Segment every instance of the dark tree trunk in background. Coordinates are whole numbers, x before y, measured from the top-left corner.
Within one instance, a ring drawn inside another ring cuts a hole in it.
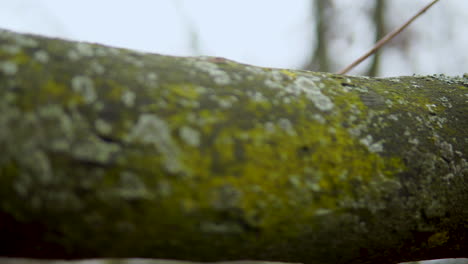
[[[328,24],[330,4],[328,1],[321,1],[319,0],[310,2],[316,5],[311,8],[312,12],[312,16],[315,21],[316,26],[315,39],[317,43],[313,53],[312,54],[309,63],[303,68],[307,70],[326,72],[331,72],[328,51],[329,41],[329,37],[327,36],[328,30]]]
[[[384,37],[386,33],[385,30],[386,29],[385,20],[386,9],[385,8],[386,4],[386,0],[376,0],[375,3],[374,13],[375,35],[375,42],[377,43],[380,39]],[[367,75],[368,76],[374,77],[378,76],[379,72],[379,66],[380,64],[381,52],[379,48],[372,57],[372,63]]]

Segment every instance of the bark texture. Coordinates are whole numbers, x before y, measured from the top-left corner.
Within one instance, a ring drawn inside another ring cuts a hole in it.
[[[310,72],[254,67],[219,58],[203,57],[192,58],[170,57],[102,46],[0,31],[0,256],[45,258],[138,257],[203,261],[219,261],[244,259],[315,263],[393,263],[412,260],[468,256],[468,166],[467,77],[421,76],[375,79]]]

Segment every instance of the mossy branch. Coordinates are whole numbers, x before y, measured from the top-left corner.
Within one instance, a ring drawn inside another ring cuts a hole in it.
[[[219,58],[185,58],[148,54],[96,45],[0,31],[0,214],[0,256],[48,258],[140,257],[211,261],[243,259],[270,260],[309,263],[388,263],[420,259],[466,256],[468,235],[468,191],[466,99],[468,78],[436,76],[379,79],[350,77],[330,74],[254,67]]]

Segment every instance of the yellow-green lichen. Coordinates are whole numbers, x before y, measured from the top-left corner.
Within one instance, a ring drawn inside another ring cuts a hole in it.
[[[441,231],[443,232],[439,232],[435,233],[429,237],[427,242],[429,247],[436,247],[441,246],[446,243],[449,239],[450,238],[448,232],[446,231]]]

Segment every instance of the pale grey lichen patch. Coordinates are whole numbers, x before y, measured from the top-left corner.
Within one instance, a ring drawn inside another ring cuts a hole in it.
[[[179,129],[179,135],[182,140],[187,144],[190,146],[194,147],[198,147],[200,144],[200,132],[188,126],[184,126]]]
[[[39,182],[45,184],[50,183],[53,177],[53,174],[48,156],[42,151],[35,149],[37,150],[33,151],[22,157],[22,165],[29,169],[29,173],[35,177]]]
[[[433,116],[429,116],[429,119],[431,123],[436,124],[439,128],[443,128],[445,123],[447,122],[447,119],[445,117]]]
[[[40,62],[45,64],[46,63],[49,61],[49,56],[47,52],[43,50],[40,50],[34,53],[34,59]]]
[[[397,77],[389,77],[391,78],[387,78],[387,80],[392,82],[399,83],[401,82],[401,79]]]
[[[211,198],[213,208],[217,210],[221,210],[222,211],[232,209],[238,207],[242,197],[242,192],[238,189],[228,184],[223,185],[213,189],[212,194],[212,200]]]
[[[334,105],[330,98],[322,93],[320,88],[315,83],[312,78],[298,77],[291,86],[290,84],[284,89],[288,92],[297,95],[305,94],[308,99],[312,101],[317,108],[322,111],[329,111],[333,109]],[[320,80],[320,78],[316,77],[315,80]]]
[[[78,93],[82,95],[86,103],[90,103],[96,100],[97,97],[93,81],[89,77],[85,76],[75,76],[71,81],[71,85],[73,90]]]
[[[0,71],[4,73],[6,75],[14,75],[17,73],[18,69],[18,68],[17,64],[11,61],[2,61],[4,62],[0,62]]]
[[[95,120],[94,125],[96,129],[97,132],[102,135],[109,135],[112,131],[112,125],[104,120],[100,119],[96,119],[98,120]]]
[[[106,46],[95,46],[94,49],[94,55],[97,56],[104,56],[115,55],[119,55],[121,51],[117,48]]]
[[[72,49],[67,52],[67,56],[70,60],[75,61],[79,59],[80,57],[79,53],[75,50]]]
[[[281,72],[281,70],[272,70],[270,74],[274,82],[280,82],[284,80],[290,80],[291,78],[291,77]]]
[[[265,70],[259,67],[251,66],[252,65],[248,65],[244,67],[244,71],[245,70],[253,74],[251,75],[249,76],[251,77],[256,76],[260,76],[264,74],[265,74]]]
[[[92,44],[81,42],[77,43],[76,43],[75,47],[78,54],[84,57],[93,57],[95,54],[94,49]]]
[[[409,143],[413,145],[419,145],[419,143],[420,143],[418,138],[411,138],[408,140],[408,144]]]
[[[326,120],[322,115],[318,114],[314,114],[310,117],[312,117],[312,119],[320,123],[321,124],[325,124],[326,122]]]
[[[104,66],[103,66],[97,61],[93,61],[95,60],[91,61],[90,66],[91,70],[97,74],[101,75],[102,74],[106,71],[105,70]]]
[[[281,89],[283,86],[278,82],[270,79],[266,79],[264,82],[266,86],[272,89]]]
[[[181,151],[179,147],[171,136],[171,130],[167,122],[161,119],[157,116],[153,114],[142,114],[132,130],[129,134],[127,140],[131,142],[141,143],[153,145],[163,157],[163,165],[169,172],[174,173],[181,172],[184,168],[180,161]]]
[[[392,100],[388,99],[387,100],[386,98],[385,103],[387,106],[387,107],[392,108],[394,103],[393,102]]]
[[[12,45],[6,44],[1,46],[1,50],[6,53],[11,55],[15,55],[21,52],[21,47],[17,45]]]
[[[268,121],[263,124],[264,128],[264,130],[265,130],[267,134],[274,134],[276,130],[276,127],[274,123],[270,121]]]
[[[439,98],[439,101],[441,101],[443,106],[447,108],[452,108],[452,104],[451,103],[447,97],[443,96],[444,97]]]
[[[360,139],[360,143],[366,146],[369,151],[373,153],[382,152],[383,150],[383,146],[382,141],[374,142],[372,135],[368,135],[365,137]]]
[[[348,87],[352,90],[354,90],[358,91],[362,93],[366,93],[370,91],[369,90],[367,87],[361,87],[353,86]]]
[[[116,190],[117,195],[122,198],[127,200],[144,199],[151,199],[155,196],[149,191],[144,183],[135,173],[127,171],[122,171],[120,174],[119,184]]]
[[[397,115],[393,114],[391,114],[387,117],[392,120],[397,121],[399,120]]]
[[[128,55],[130,56],[124,56],[123,59],[134,66],[139,68],[143,68],[145,66],[144,62],[136,57],[132,56]]]
[[[135,103],[136,95],[136,94],[128,89],[123,92],[121,99],[125,106],[129,107],[133,107]]]
[[[208,221],[205,221],[201,222],[200,227],[201,231],[208,233],[221,233],[225,234],[234,233],[242,233],[243,229],[239,223],[233,222],[227,222],[229,221],[222,222]]]
[[[289,120],[285,118],[280,118],[277,123],[279,128],[280,128],[288,134],[292,136],[295,136],[296,134],[296,132],[290,120]]]
[[[230,108],[236,103],[239,101],[237,97],[233,95],[224,96],[214,95],[210,95],[209,98],[217,103],[220,107],[225,109]]]
[[[430,113],[435,113],[435,108],[438,107],[434,104],[427,104],[425,105],[427,109],[428,109]]]
[[[110,162],[113,155],[117,153],[121,149],[117,144],[113,143],[106,142],[100,139],[95,136],[90,135],[87,136],[85,141],[77,142],[72,147],[71,152],[74,157],[80,160],[92,161],[95,162],[105,164]]]
[[[267,98],[259,91],[249,91],[251,90],[247,91],[246,95],[250,98],[255,102],[263,102],[267,101]]]
[[[38,42],[32,37],[30,37],[26,35],[18,34],[14,34],[13,36],[16,43],[21,46],[26,47],[33,48],[38,46]]]
[[[228,73],[222,70],[214,63],[202,60],[199,60],[194,63],[197,68],[209,74],[215,83],[219,85],[226,85],[231,83],[231,79]]]
[[[149,72],[148,74],[147,72],[146,79],[151,82],[155,82],[159,79],[158,78],[157,74],[153,72]]]
[[[453,147],[452,144],[449,143],[444,141],[439,144],[441,152],[441,155],[445,158],[449,160],[453,159],[454,155]]]
[[[153,87],[157,87],[158,85],[158,76],[156,73],[152,72],[147,72],[143,71],[142,73],[137,75],[136,78],[138,81],[139,82],[145,85]]]
[[[318,216],[322,216],[330,214],[334,212],[334,210],[332,210],[324,208],[319,208],[315,210],[314,213],[314,214]]]
[[[64,111],[60,106],[51,104],[41,107],[38,111],[38,116],[42,121],[43,125],[50,122],[54,124],[54,130],[48,134],[48,137],[51,138],[51,142],[47,145],[52,150],[60,152],[64,152],[69,151],[70,147],[70,143],[71,139],[75,137],[74,128],[74,123],[72,119]]]

